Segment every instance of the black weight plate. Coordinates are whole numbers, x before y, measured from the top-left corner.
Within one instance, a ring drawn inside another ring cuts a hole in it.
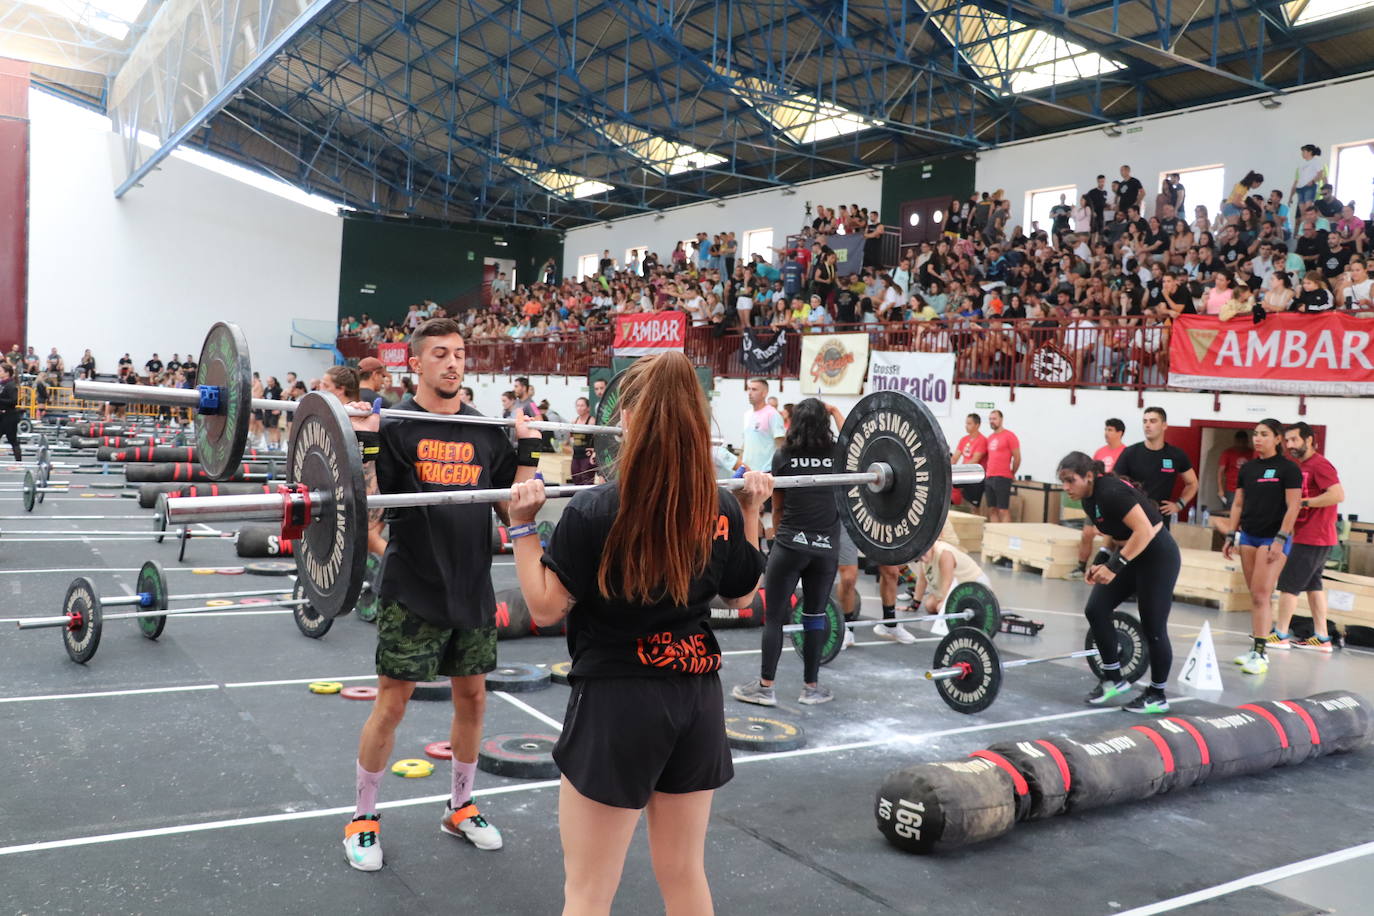
[[[25,470],[22,495],[23,506],[26,512],[32,512],[34,508],[37,495],[37,483],[31,470]]]
[[[833,594],[827,595],[824,610],[824,620],[825,624],[820,661],[820,665],[827,665],[838,656],[842,648],[845,629],[843,615]],[[788,621],[793,624],[800,625],[804,622],[802,596],[796,595]],[[804,658],[804,632],[798,631],[790,634],[793,647],[799,658]]]
[[[946,603],[946,613],[958,613],[972,611],[974,616],[965,623],[957,624],[971,626],[981,630],[992,639],[1001,629],[1001,615],[1000,606],[995,595],[991,589],[979,582],[973,581],[957,584],[951,591]]]
[[[152,596],[152,602],[148,607],[154,610],[166,610],[169,602],[164,575],[160,566],[155,560],[144,561],[137,578],[136,589],[137,594],[148,594]],[[165,615],[138,617],[137,622],[142,633],[146,638],[157,639],[164,630],[167,619]]]
[[[63,627],[62,634],[64,646],[71,660],[83,665],[92,658],[98,649],[102,630],[102,609],[97,590],[91,580],[85,577],[79,577],[71,583],[64,599],[63,612],[67,614],[80,614],[82,624],[77,628]]]
[[[18,432],[22,435],[26,435],[32,432],[33,426],[31,419],[27,417],[21,417],[18,424]]]
[[[526,733],[487,736],[481,741],[477,763],[478,768],[489,774],[529,779],[550,779],[558,777],[559,771],[552,757],[552,751],[558,740],[557,736]]]
[[[188,543],[190,539],[189,526],[183,525],[178,536],[179,542],[177,561],[183,561]]]
[[[557,684],[570,685],[569,677],[572,665],[572,661],[564,661],[550,665],[549,669],[552,682]]]
[[[361,591],[355,608],[358,618],[365,622],[374,622],[380,609],[379,590],[385,563],[385,556],[369,553],[366,562],[366,573],[367,579]]]
[[[1140,623],[1132,614],[1117,610],[1113,615],[1113,625],[1117,636],[1119,657],[1121,666],[1121,678],[1134,684],[1144,675],[1149,668],[1148,646]],[[1103,674],[1100,658],[1096,655],[1087,657],[1088,664],[1094,675],[1101,679]],[[1084,649],[1092,649],[1097,647],[1090,630],[1084,641]]]
[[[594,419],[595,425],[610,426],[620,426],[620,386],[624,373],[623,369],[609,381],[604,394],[597,404]],[[620,437],[614,434],[600,433],[593,436],[598,472],[603,478],[610,479],[614,472],[614,463],[620,447]]]
[[[333,618],[321,615],[310,603],[293,605],[292,609],[295,622],[302,634],[313,639],[318,639],[327,633],[332,626]],[[297,579],[293,587],[292,599],[308,598],[302,579]]]
[[[937,645],[933,669],[956,667],[963,663],[969,666],[969,672],[957,678],[940,679],[935,681],[937,692],[943,701],[958,712],[972,714],[984,710],[995,701],[1002,681],[1002,669],[998,653],[990,637],[975,627],[955,627]]]
[[[806,745],[805,732],[799,724],[762,716],[728,716],[724,719],[727,742],[730,747],[739,750],[766,752],[778,752],[798,749]]]
[[[285,576],[295,574],[297,565],[291,561],[270,560],[245,564],[244,568],[247,573],[268,576]]]
[[[215,414],[196,412],[194,424],[197,453],[206,473],[214,479],[223,479],[236,471],[240,465],[247,440],[251,401],[251,368],[246,338],[236,324],[218,322],[212,326],[203,343],[196,376],[196,386],[216,386],[221,389],[219,411]]]
[[[887,486],[877,493],[867,485],[833,488],[836,504],[845,526],[861,553],[879,565],[900,565],[920,557],[939,537],[947,516],[952,485],[949,448],[937,421],[923,403],[898,391],[878,391],[863,397],[850,412],[836,444],[841,465],[835,473],[865,473],[875,463],[885,463],[892,470]]]
[[[167,498],[166,494],[158,494],[157,501],[154,510],[154,529],[157,534],[155,538],[155,543],[159,544],[163,543],[167,526]]]
[[[316,612],[332,619],[354,608],[365,577],[368,532],[361,455],[347,415],[337,398],[311,391],[298,402],[291,429],[287,468],[288,484],[301,484],[323,498],[316,520],[308,524],[294,548],[298,575]]]
[[[550,686],[550,672],[535,665],[522,663],[501,663],[492,671],[487,673],[485,679],[486,690],[502,691],[510,693],[535,691],[545,689]]]

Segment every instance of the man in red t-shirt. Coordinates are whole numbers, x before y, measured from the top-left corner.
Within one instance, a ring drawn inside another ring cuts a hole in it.
[[[1217,488],[1222,497],[1223,507],[1229,510],[1236,490],[1239,484],[1239,473],[1242,466],[1256,456],[1250,440],[1250,433],[1245,430],[1237,430],[1234,437],[1234,444],[1222,452],[1217,465]]]
[[[1301,648],[1331,653],[1332,644],[1327,632],[1327,604],[1322,582],[1322,573],[1330,550],[1338,543],[1336,527],[1337,506],[1346,496],[1334,466],[1316,450],[1314,432],[1306,422],[1300,422],[1286,427],[1284,444],[1290,457],[1297,462],[1302,474],[1301,509],[1294,525],[1290,554],[1278,578],[1279,607],[1275,630],[1269,637],[1268,648]],[[1314,635],[1305,640],[1290,640],[1289,625],[1296,609],[1298,593],[1306,592],[1312,616]]]
[[[981,417],[975,413],[971,413],[966,416],[965,425],[966,434],[958,441],[955,451],[950,455],[952,465],[965,464],[980,464],[986,469],[987,461],[987,439],[980,431]],[[985,485],[980,483],[959,486],[964,501],[972,506],[975,510],[980,507]]]
[[[1105,472],[1112,473],[1117,460],[1125,449],[1123,441],[1125,429],[1124,421],[1118,418],[1110,418],[1105,421],[1104,430],[1105,445],[1097,449],[1093,454],[1093,460],[1102,462]],[[1079,566],[1070,576],[1078,578],[1083,575],[1098,532],[1090,518],[1085,517],[1078,558]]]
[[[1001,410],[992,410],[989,416],[992,432],[987,438],[988,455],[986,469],[985,490],[990,510],[989,520],[993,522],[1010,522],[1009,508],[1012,483],[1021,462],[1020,442],[1014,433],[1004,428],[1004,418]]]

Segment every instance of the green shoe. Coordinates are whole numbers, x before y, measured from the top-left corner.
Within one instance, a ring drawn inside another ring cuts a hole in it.
[[[1160,715],[1170,713],[1170,706],[1164,692],[1152,688],[1147,688],[1136,697],[1122,707],[1126,711],[1139,714],[1151,714]]]

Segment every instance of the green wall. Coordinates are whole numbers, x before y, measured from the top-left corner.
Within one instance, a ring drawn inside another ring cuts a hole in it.
[[[945,158],[910,163],[883,170],[881,211],[886,224],[894,226],[900,217],[902,204],[912,200],[943,196],[965,200],[975,191],[976,161],[961,154]]]
[[[468,230],[423,222],[352,217],[344,220],[338,308],[339,317],[366,313],[381,323],[401,317],[411,304],[429,298],[441,304],[473,291],[481,284],[484,257],[515,260],[518,280],[527,282],[550,256],[561,269],[563,244],[558,232],[515,228]]]

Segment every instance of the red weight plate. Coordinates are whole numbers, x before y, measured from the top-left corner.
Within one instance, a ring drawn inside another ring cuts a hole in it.
[[[424,750],[425,754],[431,758],[443,760],[452,759],[452,753],[451,746],[449,741],[432,742],[427,745]]]
[[[346,687],[340,692],[340,696],[346,699],[355,700],[374,700],[378,693],[378,689],[374,687],[359,687]]]
[[[220,575],[242,575],[246,572],[244,567],[224,567],[216,569],[216,573]]]

